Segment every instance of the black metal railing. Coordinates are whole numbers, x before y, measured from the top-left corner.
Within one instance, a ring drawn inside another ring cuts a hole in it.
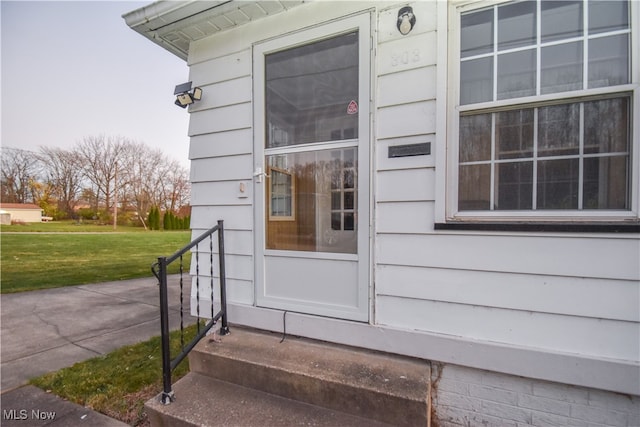
[[[219,220],[215,226],[169,257],[158,257],[158,261],[153,264],[151,269],[159,283],[162,350],[163,388],[161,399],[163,404],[169,404],[174,398],[171,378],[172,372],[197,344],[220,319],[221,321],[220,335],[225,335],[229,333],[226,300],[226,282],[223,221]],[[184,339],[185,334],[183,300],[183,255],[194,247],[196,275],[195,274],[197,330],[196,335],[190,342],[185,344]],[[172,359],[170,352],[168,285],[167,271],[170,264],[179,259],[180,273],[180,329],[181,353]],[[201,326],[200,305],[200,273],[199,244],[209,238],[209,263],[210,293],[211,303],[209,320]],[[220,297],[220,310],[214,314],[214,260],[213,235],[217,232],[218,241],[218,254]]]

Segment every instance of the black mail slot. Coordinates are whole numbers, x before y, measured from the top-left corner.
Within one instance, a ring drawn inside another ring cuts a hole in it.
[[[432,143],[428,142],[427,143],[409,144],[405,145],[389,146],[388,151],[388,157],[391,158],[425,155],[432,154],[430,148]]]

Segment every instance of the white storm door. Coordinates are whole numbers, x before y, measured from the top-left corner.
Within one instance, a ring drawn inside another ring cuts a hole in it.
[[[255,194],[255,210],[256,301],[258,306],[358,321],[369,321],[369,199],[370,137],[369,108],[371,39],[369,14],[332,22],[254,46]]]

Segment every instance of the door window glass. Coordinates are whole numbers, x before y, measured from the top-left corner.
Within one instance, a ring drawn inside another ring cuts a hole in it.
[[[266,249],[345,253],[357,253],[357,152],[355,148],[344,148],[271,155],[267,155],[266,162],[271,175],[267,178],[268,188],[278,189],[285,176],[285,189],[279,190],[278,203],[282,203],[282,209],[277,212],[283,212],[286,218],[271,215],[266,222]],[[274,193],[267,195],[269,203],[274,206]],[[285,194],[284,199],[279,198],[281,194]],[[293,203],[292,207],[286,203]]]
[[[270,148],[318,142],[355,139],[358,135],[358,35],[357,31],[306,45],[266,55],[266,148]]]

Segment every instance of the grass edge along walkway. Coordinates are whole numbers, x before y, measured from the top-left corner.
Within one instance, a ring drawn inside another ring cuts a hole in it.
[[[133,426],[143,426],[148,425],[147,415],[144,411],[144,403],[162,391],[162,369],[161,338],[157,336],[146,341],[122,347],[107,354],[76,363],[69,367],[31,379],[29,383],[62,398],[89,408]],[[184,359],[173,372],[172,377],[173,383],[189,372],[188,359]],[[174,357],[180,350],[180,330],[171,332],[171,353]],[[185,342],[191,341],[197,331],[197,324],[185,328]]]

